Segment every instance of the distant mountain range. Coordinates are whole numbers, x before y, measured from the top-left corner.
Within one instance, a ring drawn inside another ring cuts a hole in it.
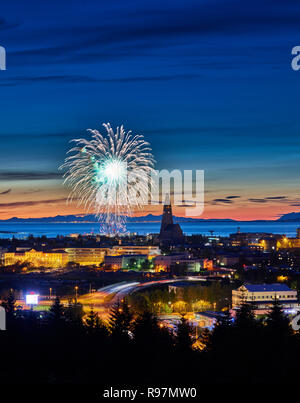
[[[13,223],[77,223],[98,222],[98,221],[95,215],[90,214],[88,215],[59,215],[52,217],[30,218],[23,218],[13,217],[9,219],[5,220],[0,220],[0,222]],[[177,223],[182,223],[217,222],[234,222],[238,223],[239,222],[244,222],[231,219],[208,219],[196,218],[178,217],[174,216],[174,221]],[[291,213],[285,214],[276,220],[254,220],[251,222],[268,222],[272,221],[287,222],[300,222],[300,212],[295,212]],[[133,223],[152,222],[160,222],[162,215],[155,215],[149,214],[149,215],[138,217],[129,217],[127,221]]]
[[[277,221],[283,222],[281,221],[288,222],[299,222],[300,220],[300,212],[293,212],[291,213],[285,214],[278,219]]]
[[[52,217],[30,218],[23,218],[13,217],[9,219],[5,220],[0,220],[0,222],[15,223],[20,223],[24,222],[33,223],[76,223],[98,222],[98,220],[95,215],[90,214],[88,215],[59,215]],[[149,214],[149,215],[138,217],[128,217],[128,222],[136,223],[149,222],[160,222],[163,215],[155,215]],[[227,219],[197,219],[182,217],[174,217],[174,221],[179,223],[188,222],[225,222],[235,222],[235,220]]]

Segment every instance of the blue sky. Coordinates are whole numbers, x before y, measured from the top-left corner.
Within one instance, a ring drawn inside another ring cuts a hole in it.
[[[151,142],[158,169],[205,169],[206,200],[205,217],[258,218],[274,218],[285,212],[298,211],[300,206],[299,176],[300,172],[299,101],[300,73],[291,69],[291,49],[300,43],[300,5],[298,1],[257,0],[246,2],[228,0],[184,1],[60,1],[43,2],[30,0],[6,2],[2,5],[0,15],[0,44],[7,49],[7,71],[0,71],[0,140],[0,217],[52,215],[77,211],[76,206],[65,206],[67,191],[62,185],[58,168],[63,161],[70,139],[85,136],[85,128],[101,128],[102,122],[110,122],[114,126],[124,124],[126,128],[142,134]]]

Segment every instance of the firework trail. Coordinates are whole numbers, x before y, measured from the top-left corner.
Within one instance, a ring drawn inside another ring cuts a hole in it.
[[[133,135],[130,131],[126,132],[122,126],[117,128],[115,133],[109,123],[103,125],[107,131],[104,136],[96,130],[88,129],[92,136],[91,140],[81,139],[72,140],[76,145],[68,151],[69,156],[65,160],[64,164],[59,168],[65,170],[64,181],[70,188],[69,200],[75,200],[87,210],[96,214],[101,224],[101,232],[109,234],[116,234],[124,232],[127,217],[132,215],[133,211],[148,203],[149,192],[154,185],[153,179],[154,175],[154,160],[149,143],[145,142],[143,135]]]

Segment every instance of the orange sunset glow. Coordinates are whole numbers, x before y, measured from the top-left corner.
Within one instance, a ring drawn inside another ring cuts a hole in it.
[[[84,211],[83,207],[78,205],[76,201],[71,202],[67,202],[68,194],[68,189],[64,187],[61,181],[37,181],[34,183],[16,183],[12,189],[3,187],[0,190],[0,219],[5,220],[12,217],[27,218],[52,217],[58,215],[88,214],[92,212]],[[253,220],[274,220],[280,217],[280,215],[299,210],[297,206],[298,201],[297,196],[276,196],[272,193],[266,196],[262,193],[244,196],[228,196],[228,193],[217,191],[209,191],[205,197],[204,213],[198,218],[211,219],[223,219],[227,218],[244,221]],[[148,214],[159,215],[162,213],[162,205],[149,205],[144,207],[142,211],[136,210],[134,215],[143,216]],[[173,211],[175,216],[186,216],[185,207],[181,207],[173,203]]]

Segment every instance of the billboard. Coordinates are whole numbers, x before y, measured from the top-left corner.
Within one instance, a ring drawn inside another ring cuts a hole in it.
[[[34,293],[29,293],[31,294],[26,294],[26,305],[38,305],[38,299],[39,295]]]

